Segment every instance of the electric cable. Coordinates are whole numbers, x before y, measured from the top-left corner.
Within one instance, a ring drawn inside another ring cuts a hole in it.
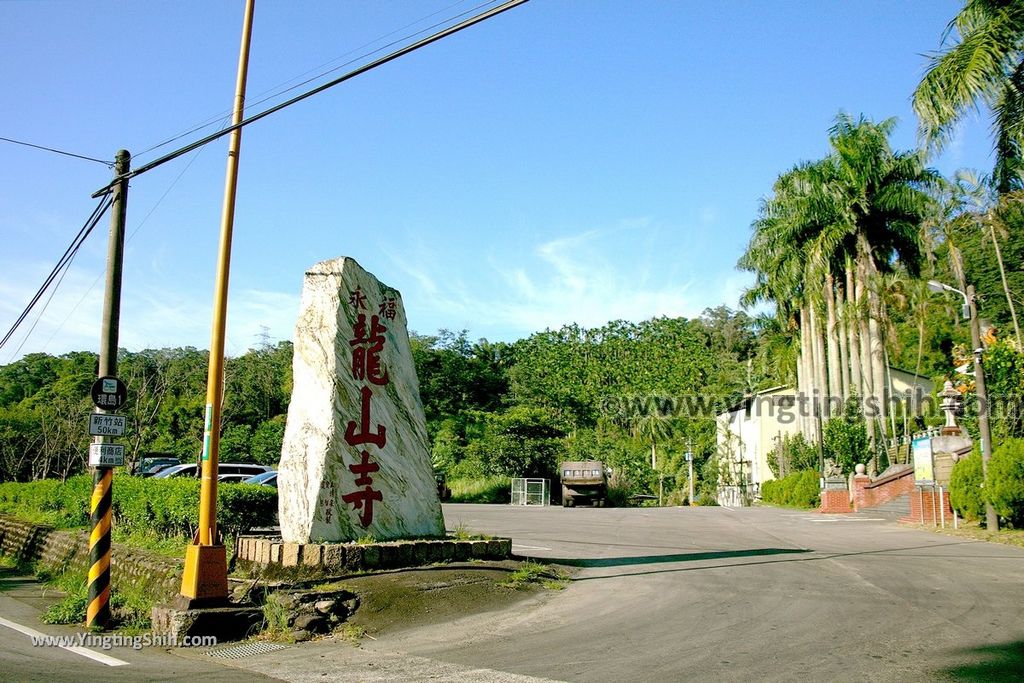
[[[262,119],[272,114],[412,52],[424,47],[527,2],[529,0],[509,0],[501,5],[486,11],[379,58],[328,82],[243,120],[216,133],[209,135],[117,177],[105,186],[92,194],[94,198],[109,192],[119,182],[136,177],[235,131]]]
[[[465,2],[465,0],[459,1],[352,49],[335,58],[268,89],[257,95],[259,99],[245,104],[250,107],[259,105],[328,75],[342,68],[371,56],[383,50],[462,17],[490,4],[494,4],[495,0],[491,0],[410,34],[365,53],[293,85],[283,87],[296,80],[317,71],[369,46],[437,15]],[[135,160],[154,150],[188,136],[212,125],[225,117],[231,118],[232,110],[227,110],[208,118],[185,131],[149,147],[134,155]]]
[[[99,159],[62,150],[4,137],[0,137],[0,141],[29,147],[71,157],[99,163],[111,168],[114,166],[114,162]]]
[[[109,194],[105,194],[95,208],[56,265],[44,282],[0,342],[0,348],[6,345],[49,287],[61,272],[65,269],[86,239],[112,203],[112,198]]]
[[[125,244],[130,243],[134,237],[144,225],[194,163],[205,148],[200,148],[192,157],[145,216],[132,230],[126,237]],[[40,349],[45,350],[53,340],[55,336],[59,333],[97,285],[104,277],[105,273],[101,271],[64,318]],[[226,125],[229,120],[223,120],[221,125]],[[31,329],[26,338],[31,334]]]

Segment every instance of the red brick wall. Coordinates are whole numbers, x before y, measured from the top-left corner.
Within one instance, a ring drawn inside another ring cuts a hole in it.
[[[821,490],[821,506],[819,511],[822,513],[847,513],[851,512],[851,506],[849,490]]]
[[[867,475],[857,475],[853,476],[854,510],[861,510],[877,506],[904,494],[912,493],[915,488],[912,468],[902,475],[880,484],[873,484]]]
[[[940,491],[937,487],[923,486],[925,487],[915,487],[910,496],[911,512],[909,517],[902,518],[900,521],[937,526],[944,524],[953,525],[953,513],[949,501],[948,489]]]

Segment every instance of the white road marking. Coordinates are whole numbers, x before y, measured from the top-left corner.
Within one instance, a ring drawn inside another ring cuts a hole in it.
[[[805,521],[816,522],[842,522],[840,521],[855,522],[882,521],[886,521],[886,518],[857,518],[827,517],[802,517]]]
[[[122,666],[129,665],[129,663],[104,654],[95,652],[83,647],[68,645],[58,645],[60,636],[48,636],[48,635],[4,618],[0,616],[0,625],[4,626],[41,641],[51,637],[56,646],[71,652],[88,658],[108,666]]]
[[[518,544],[514,543],[514,547],[522,549],[539,550],[551,550],[551,548],[539,546],[535,546]]]

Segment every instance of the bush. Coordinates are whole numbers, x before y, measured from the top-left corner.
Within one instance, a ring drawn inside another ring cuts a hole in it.
[[[985,518],[985,506],[983,486],[982,461],[980,451],[976,448],[968,457],[957,462],[954,466],[951,474],[949,488],[950,503],[953,509],[965,519],[975,521]]]
[[[870,450],[866,426],[862,417],[848,406],[844,416],[832,418],[825,423],[822,432],[823,457],[831,458],[841,467],[843,472],[848,474],[854,471],[855,465],[860,462],[865,462],[870,456]]]
[[[191,538],[197,528],[200,482],[193,478],[145,479],[127,476],[114,477],[112,512],[114,526],[127,532],[145,531],[168,537]],[[0,511],[30,521],[60,528],[88,527],[92,479],[87,475],[80,475],[63,482],[48,480],[25,483],[0,483]],[[218,523],[221,530],[230,535],[241,533],[251,528],[274,525],[277,508],[277,494],[274,488],[254,485],[223,484],[218,487]]]
[[[994,508],[997,514],[1006,519],[1016,528],[1024,528],[1024,439],[1008,439],[994,451],[988,465],[985,481],[985,495]]]
[[[795,472],[780,480],[771,480],[764,482],[761,486],[761,497],[763,502],[772,504],[805,508],[813,508],[820,505],[820,485],[818,472],[814,470],[805,470],[799,472]]]
[[[511,498],[511,481],[509,477],[503,476],[493,476],[482,478],[448,480],[448,485],[453,493],[449,502],[458,503],[509,503]]]
[[[816,447],[808,442],[802,433],[785,434],[768,456],[768,465],[774,476],[779,477],[784,473],[788,475],[793,472],[808,469],[816,469],[818,464],[818,455]]]

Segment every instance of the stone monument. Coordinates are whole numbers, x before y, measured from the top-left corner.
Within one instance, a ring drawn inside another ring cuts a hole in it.
[[[425,420],[408,336],[406,316],[399,292],[379,282],[353,259],[342,257],[315,264],[305,275],[294,344],[293,385],[279,468],[279,516],[283,541],[297,543],[348,541],[370,536],[379,541],[415,536],[444,536],[445,528],[429,453]]]

